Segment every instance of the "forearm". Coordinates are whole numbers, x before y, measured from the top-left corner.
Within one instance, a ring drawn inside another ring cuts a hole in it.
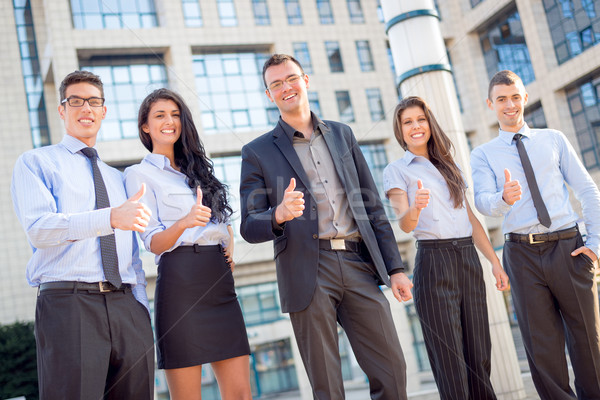
[[[410,206],[399,219],[399,225],[402,230],[407,233],[411,232],[415,229],[418,224],[421,210],[413,206]]]
[[[481,251],[485,258],[493,264],[500,262],[483,227],[478,219],[469,211],[469,219],[471,223],[473,231],[473,238],[475,246]]]
[[[171,249],[176,243],[186,229],[182,222],[181,218],[168,228],[154,234],[151,239],[150,246],[150,251],[155,254],[159,255],[166,251]]]

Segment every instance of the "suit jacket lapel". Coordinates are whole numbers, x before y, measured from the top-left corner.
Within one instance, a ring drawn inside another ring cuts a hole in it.
[[[310,193],[312,195],[310,182],[299,159],[297,154],[293,147],[292,143],[283,130],[278,125],[274,132],[273,131],[275,145],[278,147],[292,167],[304,186]]]
[[[335,166],[336,171],[338,175],[340,182],[345,189],[346,185],[343,164],[341,159],[342,155],[339,148],[338,143],[344,142],[342,138],[336,138],[334,132],[329,129],[326,125],[322,124],[321,123],[322,133],[326,143]]]

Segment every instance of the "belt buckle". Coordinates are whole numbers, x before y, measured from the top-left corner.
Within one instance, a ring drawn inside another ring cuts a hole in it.
[[[98,283],[100,292],[103,293],[107,292],[111,292],[112,291],[108,285],[110,285],[110,283],[108,282],[102,282],[102,281]],[[105,289],[104,284],[108,284],[107,285]]]
[[[535,244],[544,243],[543,239],[542,241],[537,241],[533,239],[533,235],[536,235],[532,233],[530,233],[529,235],[528,233],[529,240],[529,244]]]
[[[331,249],[334,250],[346,250],[345,241],[344,239],[330,239]]]

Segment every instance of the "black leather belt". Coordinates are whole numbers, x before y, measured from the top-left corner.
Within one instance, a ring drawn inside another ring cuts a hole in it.
[[[473,241],[472,237],[462,237],[464,238],[443,239],[423,240],[419,240],[415,243],[417,248],[441,248],[462,247],[466,246],[473,245]]]
[[[47,290],[62,290],[83,291],[103,293],[108,292],[122,291],[131,290],[131,284],[123,284],[118,288],[108,282],[100,282],[92,283],[68,281],[57,281],[55,282],[51,282],[41,283],[39,287],[40,292]]]
[[[547,242],[556,241],[564,239],[570,239],[576,236],[578,229],[577,227],[570,228],[558,231],[546,233],[519,234],[513,233],[507,233],[504,235],[505,241],[518,242],[532,244],[539,244]]]
[[[345,251],[360,252],[360,242],[356,241],[351,241],[343,239],[319,239],[319,249],[330,250]]]

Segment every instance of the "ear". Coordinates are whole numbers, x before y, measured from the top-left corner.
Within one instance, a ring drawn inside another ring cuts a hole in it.
[[[66,106],[65,104],[60,104],[58,107],[58,111],[61,119],[64,120],[65,120]]]
[[[310,85],[309,84],[309,76],[306,74],[305,73],[303,78],[306,85],[307,90],[308,89]]]
[[[107,110],[107,108],[108,107],[104,106],[103,107],[102,119],[105,119],[106,114]]]
[[[490,110],[494,111],[493,105],[492,101],[488,98],[486,100],[487,105]]]
[[[523,98],[523,106],[525,106],[528,102],[528,94],[526,91],[525,94]]]
[[[148,124],[143,124],[142,127],[142,131],[146,133],[147,134],[149,134],[149,129]]]
[[[274,102],[274,100],[271,95],[270,91],[267,89],[266,88],[265,92],[267,96],[271,102]]]

